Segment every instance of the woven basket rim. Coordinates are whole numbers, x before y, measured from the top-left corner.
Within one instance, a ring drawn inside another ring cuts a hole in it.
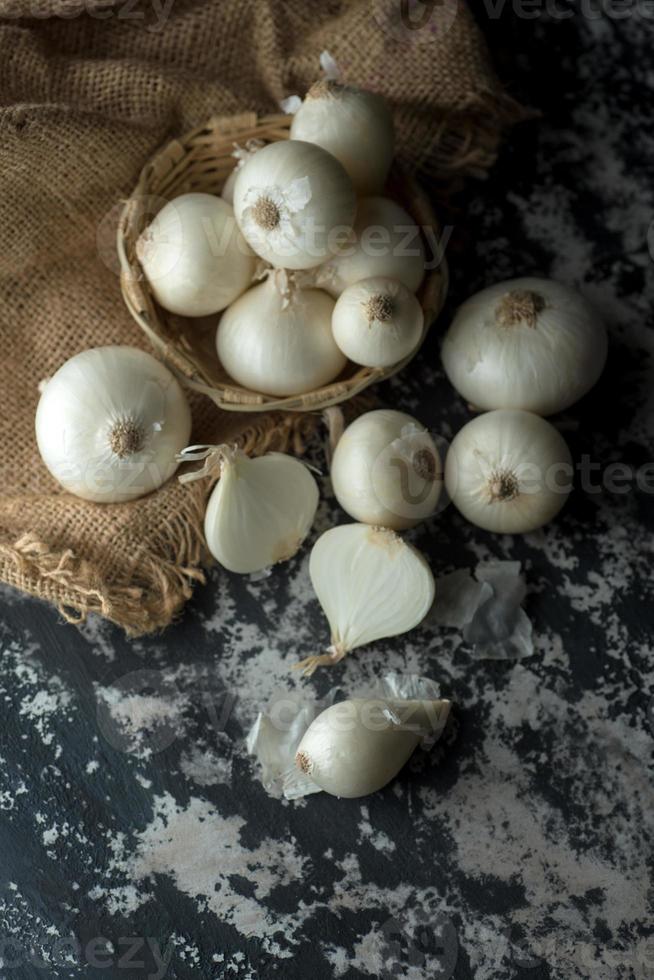
[[[435,269],[428,271],[417,295],[425,314],[424,328],[419,342],[411,354],[387,368],[356,368],[352,376],[337,379],[315,390],[299,395],[279,397],[251,391],[231,380],[217,382],[208,376],[206,358],[192,349],[184,336],[176,337],[170,327],[170,315],[154,301],[135,251],[136,240],[142,229],[145,202],[168,200],[186,191],[179,189],[168,195],[167,190],[182,187],[190,165],[199,168],[200,178],[216,188],[208,193],[218,193],[236,161],[230,156],[234,146],[255,138],[271,141],[288,137],[292,116],[284,114],[258,116],[254,111],[233,116],[215,116],[179,138],[171,140],[156,152],[143,167],[135,187],[123,206],[117,230],[117,250],[119,259],[121,292],[129,312],[164,361],[184,385],[211,398],[221,409],[232,411],[318,411],[346,400],[401,371],[416,355],[443,306],[448,286],[448,270],[444,255]],[[430,200],[416,181],[394,167],[395,181],[401,180],[407,199],[402,202],[422,231],[425,227],[439,228]]]

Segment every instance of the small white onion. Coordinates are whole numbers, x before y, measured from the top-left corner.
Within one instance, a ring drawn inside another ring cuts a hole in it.
[[[446,459],[445,484],[448,493],[457,509],[472,523],[487,530],[499,533],[524,533],[537,529],[554,518],[564,505],[569,494],[573,470],[570,452],[563,438],[551,424],[535,414],[516,410],[498,410],[478,416],[462,428],[453,441]]]
[[[424,737],[438,738],[446,724],[451,704],[444,700],[357,699],[338,702],[328,707],[313,720],[300,742],[295,758],[296,767],[321,789],[337,797],[355,798],[370,794],[382,788],[396,776]]]
[[[135,250],[156,300],[165,309],[184,316],[198,317],[216,313],[225,308],[249,286],[255,273],[257,260],[238,229],[231,206],[220,197],[202,193],[188,193],[180,196],[166,204],[139,238]]]
[[[241,573],[257,572],[291,558],[299,549],[313,523],[319,499],[318,487],[315,480],[305,465],[293,457],[280,453],[270,453],[252,460],[240,451],[217,446],[214,451],[219,458],[221,477],[211,495],[206,509],[204,527],[207,544],[214,558],[230,571]],[[192,453],[192,446],[185,455],[186,459],[203,458]]]
[[[238,223],[247,241],[258,254],[274,266],[291,269],[307,269],[321,264],[333,253],[352,226],[356,208],[356,199],[351,181],[341,164],[332,155],[315,144],[297,140],[282,140],[268,145],[251,156],[239,171],[234,188],[234,209]]]
[[[316,271],[316,284],[324,288],[337,297],[349,286],[364,279],[375,277],[385,277],[397,279],[412,292],[417,292],[425,273],[425,253],[419,229],[412,217],[396,202],[384,197],[365,197],[360,200],[352,234],[349,241],[323,266]]]
[[[536,278],[521,278],[500,283],[479,292],[462,305],[449,328],[442,349],[443,364],[449,380],[465,399],[479,409],[515,408],[531,411],[544,416],[564,410],[588,392],[597,381],[604,367],[607,355],[607,333],[600,316],[576,290],[557,282]]]
[[[169,370],[148,353],[127,346],[111,346],[92,349],[79,353],[63,364],[46,384],[36,412],[36,436],[40,454],[50,473],[67,491],[87,500],[102,502],[123,502],[142,496],[164,483],[177,469],[176,455],[188,442],[191,425],[190,411],[183,391]]]
[[[378,277],[360,281],[345,289],[337,301],[332,318],[332,325],[335,341],[346,356],[354,363],[370,367],[386,367],[394,364],[413,353],[421,338],[424,322],[424,314],[416,297],[398,280]]]
[[[312,549],[309,568],[312,584],[331,627],[331,647],[326,654],[310,657],[296,665],[309,675],[320,665],[337,663],[351,650],[379,639],[404,633],[415,627],[424,619],[434,599],[434,579],[426,560],[415,548],[405,542],[392,530],[363,524],[348,524],[333,528],[322,534]]]
[[[384,99],[379,95],[328,79],[323,79],[312,86],[295,115],[291,127],[291,138],[311,142],[323,147],[342,163],[359,194],[373,194],[382,191],[391,164],[394,150],[394,133],[392,116]]]
[[[334,341],[331,324],[334,301],[326,292],[316,289],[287,288],[285,274],[280,269],[261,283],[253,287],[226,310],[219,323],[216,340],[218,356],[224,368],[236,382],[251,390],[279,396],[293,395],[310,391],[332,381],[346,365],[346,359]]]
[[[364,523],[388,527],[396,530],[411,527],[435,512],[442,486],[441,465],[438,452],[427,430],[412,416],[395,410],[381,409],[363,414],[346,428],[335,448],[331,464],[331,482],[337,501],[350,516]]]

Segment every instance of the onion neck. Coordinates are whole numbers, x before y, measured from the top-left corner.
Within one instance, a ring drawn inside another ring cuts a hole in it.
[[[520,495],[519,481],[513,472],[506,470],[493,472],[490,477],[487,487],[491,502],[507,502],[515,499]]]
[[[310,775],[313,769],[313,764],[308,754],[304,751],[301,751],[296,754],[295,761],[297,767],[304,775]]]
[[[317,100],[338,97],[346,88],[346,86],[332,79],[325,78],[314,83],[306,93],[305,100]]]
[[[369,325],[375,320],[384,323],[389,322],[392,318],[394,311],[394,305],[392,297],[387,294],[376,294],[368,298],[364,303],[364,307]]]
[[[539,315],[545,307],[545,299],[539,294],[530,290],[512,290],[505,294],[500,300],[495,309],[495,322],[502,327],[512,327],[523,323],[532,328],[536,326]]]
[[[428,449],[422,448],[415,453],[412,458],[412,466],[414,471],[418,477],[426,482],[434,483],[436,475],[436,459],[434,453]]]
[[[265,231],[272,231],[279,226],[281,218],[279,208],[271,198],[263,194],[257,199],[252,209],[252,216],[257,225]]]
[[[108,440],[111,451],[120,459],[125,459],[141,451],[145,442],[145,435],[142,425],[134,419],[122,418],[114,422],[109,432]]]

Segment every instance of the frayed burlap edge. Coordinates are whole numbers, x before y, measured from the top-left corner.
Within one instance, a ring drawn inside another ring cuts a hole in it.
[[[466,177],[485,178],[496,161],[504,133],[515,124],[539,118],[540,111],[523,105],[505,93],[494,90],[473,93],[454,109],[440,116],[430,118],[429,138],[412,141],[409,134],[413,125],[424,131],[425,121],[417,114],[406,120],[403,141],[408,145],[419,147],[419,153],[413,153],[407,161],[412,171],[443,181]]]
[[[84,622],[89,613],[97,613],[125,629],[128,635],[136,636],[157,631],[167,626],[191,596],[194,584],[206,581],[200,565],[209,560],[202,532],[206,499],[215,481],[206,479],[185,486],[180,509],[166,521],[161,533],[142,554],[137,569],[130,571],[129,582],[104,578],[94,563],[75,554],[71,549],[53,550],[50,545],[27,533],[11,544],[0,544],[0,580],[29,594],[48,601],[56,607],[67,622],[77,624]],[[273,415],[261,416],[238,436],[235,442],[251,455],[260,455],[268,451],[291,451],[300,456],[320,425],[320,416],[315,414],[285,416]]]

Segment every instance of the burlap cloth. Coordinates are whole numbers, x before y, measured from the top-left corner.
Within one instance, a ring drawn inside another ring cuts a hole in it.
[[[119,202],[129,193],[143,164],[162,143],[213,116],[246,110],[275,111],[280,98],[303,91],[316,78],[319,53],[327,48],[345,69],[347,79],[384,93],[395,107],[400,156],[408,170],[425,169],[441,177],[483,172],[493,161],[501,128],[521,116],[519,108],[498,88],[477,28],[460,2],[446,0],[439,17],[414,30],[398,17],[401,0],[151,0],[135,4],[125,0],[0,0],[0,316],[4,348],[0,360],[0,580],[56,604],[68,620],[80,620],[95,610],[136,635],[166,626],[190,595],[193,583],[202,579],[202,516],[209,485],[205,480],[183,487],[174,479],[156,493],[127,505],[93,505],[59,490],[40,461],[33,433],[39,383],[78,350],[109,343],[148,345],[122,305],[112,239]],[[192,397],[195,442],[241,439],[251,450],[300,448],[317,422],[313,416],[237,416],[220,412],[206,399]]]

